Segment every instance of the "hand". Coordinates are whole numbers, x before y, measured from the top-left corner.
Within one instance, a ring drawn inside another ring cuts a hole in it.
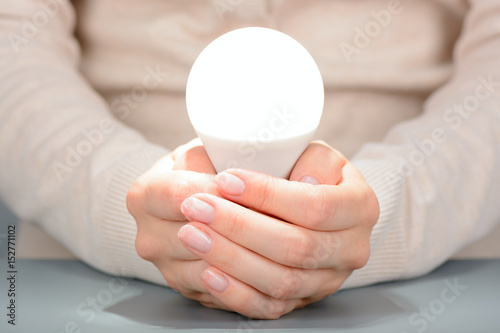
[[[204,149],[199,140],[193,140],[160,160],[149,170],[138,178],[131,187],[127,196],[127,206],[129,211],[135,219],[137,224],[136,250],[140,257],[153,263],[160,271],[168,284],[185,296],[198,301],[207,306],[228,309],[209,293],[199,278],[201,272],[210,265],[185,249],[178,239],[177,234],[180,228],[187,222],[180,210],[181,201],[195,193],[202,192],[218,194],[214,181],[215,171]]]
[[[373,192],[356,168],[339,153],[323,143],[315,142],[310,145],[295,165],[289,181],[250,171],[234,169],[221,173],[214,178],[220,194],[228,200],[206,193],[194,194],[182,203],[181,210],[191,222],[179,230],[179,237],[188,250],[211,265],[203,271],[201,278],[207,290],[226,307],[249,317],[272,319],[321,299],[335,292],[353,271],[364,266],[369,259],[369,237],[379,215],[378,202]],[[301,180],[309,183],[294,181]]]

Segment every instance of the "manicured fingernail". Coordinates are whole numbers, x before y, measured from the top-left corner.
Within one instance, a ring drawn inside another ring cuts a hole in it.
[[[318,185],[320,184],[318,180],[315,177],[307,175],[305,176],[303,176],[299,181],[299,182],[310,183],[308,184]]]
[[[209,270],[204,270],[206,271],[203,271],[200,277],[209,287],[219,292],[223,292],[227,289],[229,284],[225,277]]]
[[[233,195],[242,195],[245,190],[246,186],[244,182],[238,177],[234,175],[227,172],[221,172],[215,176],[215,182],[219,188],[219,189],[228,194]]]
[[[210,251],[212,247],[212,240],[209,235],[197,228],[191,225],[185,225],[179,230],[178,235],[179,239],[181,240],[189,246],[198,251],[204,253],[206,253]]]
[[[209,223],[213,221],[215,217],[215,210],[211,205],[204,201],[193,197],[189,197],[184,200],[181,205],[181,211],[185,216],[197,221],[205,223]]]

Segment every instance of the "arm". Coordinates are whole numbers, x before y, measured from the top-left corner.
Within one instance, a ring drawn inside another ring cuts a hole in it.
[[[37,222],[88,264],[109,273],[139,277],[152,281],[165,283],[153,265],[139,258],[134,249],[136,224],[125,208],[126,193],[134,180],[167,152],[163,149],[148,143],[138,134],[115,121],[106,104],[78,73],[79,51],[78,44],[72,35],[75,17],[69,1],[61,0],[49,2],[51,6],[42,7],[38,1],[21,0],[17,1],[0,0],[0,195],[20,217]]]
[[[500,220],[500,208],[496,202],[500,189],[500,65],[500,30],[497,23],[500,18],[498,1],[470,1],[471,7],[466,19],[462,36],[455,50],[455,71],[451,80],[428,99],[423,115],[417,119],[397,126],[388,135],[383,143],[366,145],[353,160],[377,195],[382,213],[371,237],[371,256],[367,266],[354,272],[343,288],[402,278],[409,278],[425,274],[442,263],[463,247],[487,234]]]

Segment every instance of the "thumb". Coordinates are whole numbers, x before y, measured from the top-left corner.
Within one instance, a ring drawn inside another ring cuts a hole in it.
[[[173,170],[184,170],[198,172],[198,173],[215,174],[216,172],[201,141],[199,138],[196,138],[185,144],[180,146],[172,152],[172,158],[174,161]]]
[[[291,173],[289,180],[292,181],[306,182],[316,185],[320,184],[337,185],[342,179],[342,169],[346,162],[345,157],[339,152],[334,149],[323,141],[312,141],[297,161]]]

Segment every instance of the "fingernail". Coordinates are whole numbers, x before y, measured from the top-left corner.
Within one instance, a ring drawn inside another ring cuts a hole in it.
[[[242,195],[245,190],[246,186],[244,182],[238,177],[234,175],[227,172],[221,172],[215,176],[215,182],[220,189],[224,192],[231,195]]]
[[[225,277],[209,270],[204,270],[206,271],[203,271],[200,277],[201,277],[202,281],[206,283],[209,287],[219,292],[223,292],[227,289],[229,284]]]
[[[197,221],[205,223],[209,223],[213,221],[215,217],[215,210],[211,205],[204,201],[193,197],[189,197],[184,200],[181,205],[181,211],[185,216]]]
[[[307,183],[315,185],[319,185],[320,183],[316,178],[312,176],[306,175],[307,176],[304,176],[298,181],[301,182]]]
[[[209,235],[197,228],[191,225],[185,225],[179,230],[178,235],[179,239],[181,240],[189,246],[198,251],[204,253],[206,253],[210,251],[212,247],[212,240]]]

